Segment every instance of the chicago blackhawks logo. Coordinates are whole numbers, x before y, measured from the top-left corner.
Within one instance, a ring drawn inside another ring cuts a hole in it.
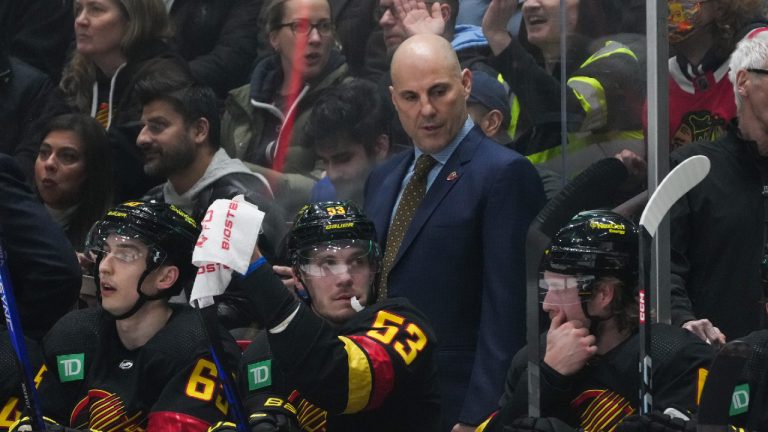
[[[708,111],[694,111],[685,114],[679,127],[674,133],[670,149],[670,151],[687,144],[698,141],[711,141],[716,139],[725,132],[726,125],[726,121],[719,116]]]
[[[142,425],[146,417],[142,411],[128,415],[124,402],[116,395],[103,390],[91,389],[86,397],[79,401],[75,407],[70,418],[70,424],[78,429],[87,428],[101,430],[114,430],[140,432],[145,430]]]

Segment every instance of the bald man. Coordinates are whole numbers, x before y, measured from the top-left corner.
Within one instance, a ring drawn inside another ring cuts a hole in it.
[[[403,42],[394,54],[391,66],[391,97],[404,128],[414,143],[414,149],[399,153],[372,172],[366,184],[364,209],[374,222],[385,256],[380,281],[380,292],[392,297],[406,297],[431,320],[439,341],[437,357],[443,401],[442,430],[471,430],[496,408],[511,357],[525,343],[525,282],[524,259],[525,237],[530,222],[544,204],[544,194],[539,177],[530,162],[518,154],[493,142],[469,119],[466,104],[472,85],[472,72],[460,68],[456,55],[444,37],[417,34]],[[425,183],[426,191],[422,199],[414,199],[407,185],[413,180]],[[423,155],[430,159],[424,175],[415,163]],[[397,209],[404,197],[403,209]],[[406,349],[418,349],[417,343]]]

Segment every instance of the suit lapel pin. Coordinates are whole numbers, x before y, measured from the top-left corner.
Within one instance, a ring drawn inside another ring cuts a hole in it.
[[[447,177],[446,180],[448,181],[452,181],[458,178],[459,176],[457,172],[456,171],[452,171]]]

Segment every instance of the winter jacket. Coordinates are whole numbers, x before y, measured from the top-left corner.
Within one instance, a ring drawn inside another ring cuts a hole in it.
[[[37,133],[51,117],[70,111],[66,105],[59,91],[44,73],[14,57],[6,57],[0,51],[0,131],[0,152],[13,156],[19,164],[30,183],[33,178],[33,168],[42,137]]]
[[[672,153],[672,164],[675,165],[694,155],[704,155],[710,159],[711,167],[707,176],[673,206],[670,213],[671,229],[671,268],[672,322],[679,325],[694,319],[708,319],[724,333],[729,341],[764,327],[765,308],[760,301],[766,293],[760,278],[765,254],[766,213],[765,209],[768,186],[768,160],[758,154],[754,143],[740,138],[735,124],[731,124],[727,134],[716,141],[696,143],[684,146]]]
[[[182,57],[189,62],[192,74],[198,81],[212,88],[223,99],[231,89],[247,84],[257,52],[258,44],[259,15],[263,0],[175,0],[170,10],[170,16],[175,28],[174,46]]]
[[[257,66],[252,75],[251,83],[231,91],[225,103],[225,110],[222,120],[222,146],[230,155],[244,161],[264,165],[270,168],[276,151],[274,142],[265,148],[256,148],[260,143],[263,129],[268,117],[275,117],[283,123],[291,111],[296,110],[296,115],[291,142],[286,154],[283,173],[297,173],[317,177],[319,173],[315,171],[316,153],[304,130],[310,116],[312,107],[324,90],[339,83],[346,76],[347,68],[344,58],[334,49],[323,72],[311,82],[305,84],[294,104],[285,113],[272,104],[284,78],[279,55],[275,55],[262,60]],[[280,133],[286,133],[281,127]]]

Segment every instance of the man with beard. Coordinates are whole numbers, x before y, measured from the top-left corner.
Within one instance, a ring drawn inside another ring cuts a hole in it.
[[[198,222],[202,221],[209,206],[217,199],[230,199],[242,193],[248,201],[265,211],[267,215],[263,223],[264,235],[259,238],[259,246],[265,250],[265,255],[273,259],[285,233],[283,212],[274,206],[270,186],[263,177],[253,173],[239,160],[230,158],[220,146],[220,120],[216,96],[210,88],[183,81],[155,79],[137,82],[137,93],[143,108],[141,118],[142,128],[137,139],[137,144],[144,156],[144,169],[147,174],[167,178],[166,182],[150,190],[144,198],[173,204],[188,213]],[[247,302],[234,293],[228,292],[222,296],[218,314],[227,328],[244,327],[250,322]]]

